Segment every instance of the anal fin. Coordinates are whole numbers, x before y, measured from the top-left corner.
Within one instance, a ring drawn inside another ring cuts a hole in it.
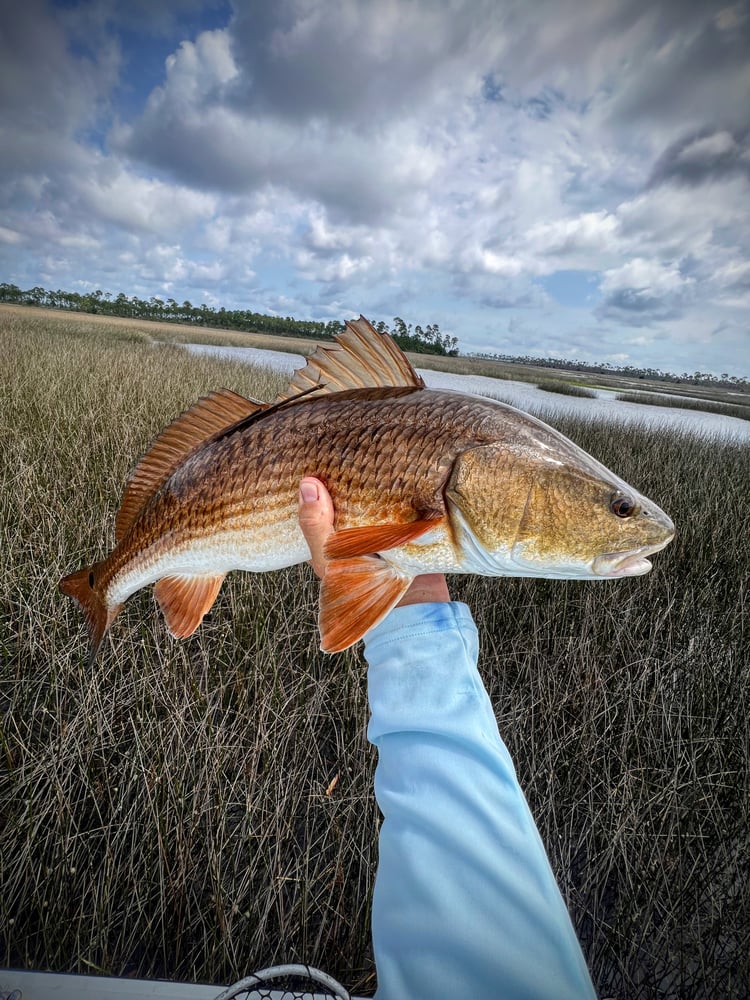
[[[412,541],[441,524],[445,518],[439,517],[432,519],[425,519],[399,524],[384,524],[343,529],[335,532],[329,538],[325,547],[325,554],[327,559],[345,559],[360,555],[367,555],[397,547]]]
[[[319,622],[322,651],[330,653],[339,652],[354,644],[370,629],[380,622],[399,601],[411,584],[413,577],[399,573],[386,561],[376,556],[367,555],[346,559],[336,559],[328,563],[321,587]]]
[[[168,629],[175,638],[185,638],[192,635],[214,603],[226,574],[220,574],[213,576],[187,576],[165,577],[157,582],[154,589],[154,594],[164,615]]]

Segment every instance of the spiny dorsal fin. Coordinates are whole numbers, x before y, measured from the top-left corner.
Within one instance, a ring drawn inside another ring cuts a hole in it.
[[[287,389],[278,395],[280,400],[288,399],[305,390],[310,390],[309,396],[317,396],[352,389],[388,387],[401,387],[424,388],[424,382],[414,369],[404,354],[389,335],[380,333],[361,315],[359,320],[346,322],[346,330],[335,338],[335,346],[319,346],[309,359],[306,367],[295,372]]]
[[[134,522],[147,501],[187,458],[216,435],[225,431],[234,424],[266,408],[268,404],[250,400],[224,387],[202,398],[177,418],[159,435],[132,474],[127,484],[116,522],[116,541],[120,541]]]

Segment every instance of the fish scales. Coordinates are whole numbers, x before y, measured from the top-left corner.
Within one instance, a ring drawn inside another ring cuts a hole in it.
[[[151,583],[173,636],[190,636],[214,601],[225,576],[230,570],[268,571],[303,561],[310,554],[297,522],[297,490],[302,477],[317,476],[331,492],[336,518],[321,595],[320,624],[323,649],[334,651],[352,644],[389,611],[420,572],[450,572],[594,579],[642,574],[652,567],[645,557],[667,545],[675,530],[666,513],[545,423],[500,402],[446,390],[428,390],[397,346],[360,317],[331,347],[319,348],[275,404],[260,404],[223,389],[201,400],[163,432],[131,476],[117,521],[117,546],[105,560],[62,579],[61,589],[79,601],[89,623],[92,659],[110,625],[131,593]]]
[[[487,416],[481,408],[469,407],[460,395],[445,391],[391,396],[380,390],[353,395],[327,396],[294,405],[217,442],[195,455],[164,484],[126,537],[121,558],[111,566],[115,576],[127,560],[127,551],[163,549],[177,541],[206,539],[218,524],[234,525],[241,533],[250,522],[258,529],[264,520],[277,526],[284,519],[287,533],[297,538],[296,515],[298,483],[303,476],[318,476],[329,487],[337,513],[337,527],[356,527],[377,515],[381,521],[416,517],[426,512],[445,512],[441,494],[456,454],[471,444],[489,439],[479,431]],[[161,527],[165,522],[173,526],[169,539],[164,539]],[[280,544],[278,565],[258,566],[264,569],[279,568],[284,562]]]

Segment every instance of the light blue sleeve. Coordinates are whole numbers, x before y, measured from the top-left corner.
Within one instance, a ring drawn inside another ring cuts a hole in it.
[[[477,670],[478,643],[476,629],[467,606],[454,602],[399,607],[365,637],[371,717],[367,736],[380,752],[375,780],[376,798],[384,817],[379,840],[379,864],[373,901],[372,932],[379,987],[376,1000],[584,1000],[596,996],[569,916],[507,750],[500,738],[492,707]]]

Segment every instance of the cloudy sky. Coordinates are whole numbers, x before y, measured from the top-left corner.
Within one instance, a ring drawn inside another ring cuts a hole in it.
[[[0,0],[0,281],[78,291],[97,289],[320,319],[355,316],[438,325],[458,337],[462,350],[601,360],[681,371],[750,374],[750,2],[699,0],[97,0]]]

